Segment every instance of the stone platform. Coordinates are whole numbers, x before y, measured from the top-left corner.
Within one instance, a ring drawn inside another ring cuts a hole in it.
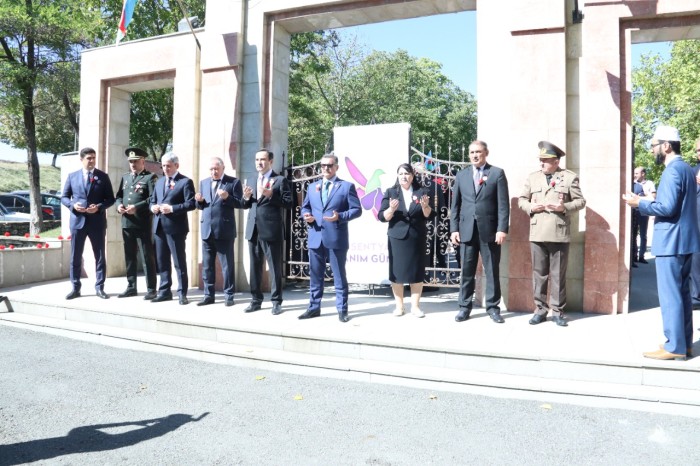
[[[483,309],[475,308],[470,320],[456,324],[456,291],[425,292],[421,306],[427,317],[419,319],[409,314],[399,317],[392,316],[393,300],[385,293],[370,294],[367,290],[355,289],[350,296],[350,323],[339,323],[333,304],[332,287],[327,288],[321,317],[303,321],[296,319],[306,308],[308,296],[306,283],[292,284],[285,291],[284,314],[271,316],[269,301],[260,311],[246,314],[242,311],[250,301],[249,294],[238,293],[234,307],[225,308],[220,295],[214,305],[196,307],[202,291],[189,290],[190,305],[180,306],[177,302],[149,303],[138,297],[119,299],[115,296],[126,286],[123,278],[108,279],[105,288],[111,299],[99,299],[86,281],[82,297],[68,302],[64,298],[71,286],[64,280],[2,290],[15,312],[7,312],[0,303],[0,323],[126,348],[164,352],[206,361],[365,381],[460,390],[467,387],[491,387],[557,394],[572,394],[623,400],[656,401],[700,408],[700,356],[686,361],[655,361],[643,358],[641,352],[655,349],[663,339],[652,262],[635,270],[630,314],[614,315],[569,314],[570,324],[564,329],[549,321],[533,327],[527,323],[531,314],[504,312],[505,324],[492,323]],[[697,329],[693,354],[700,355]],[[696,329],[700,321],[700,312],[695,312]],[[140,290],[146,290],[140,277]]]

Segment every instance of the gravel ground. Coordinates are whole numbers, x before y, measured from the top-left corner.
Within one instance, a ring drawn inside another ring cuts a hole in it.
[[[560,464],[610,465],[700,464],[700,419],[676,415],[434,391],[296,375],[207,363],[160,354],[118,349],[0,325],[0,465],[16,465],[36,461],[40,464],[156,464],[161,465],[300,464],[347,465]]]

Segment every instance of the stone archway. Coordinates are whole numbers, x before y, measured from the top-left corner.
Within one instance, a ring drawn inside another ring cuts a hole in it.
[[[626,312],[629,289],[628,220],[618,198],[628,188],[631,141],[629,123],[629,43],[643,39],[642,31],[664,34],[697,24],[700,8],[697,0],[616,0],[579,3],[584,15],[572,15],[575,0],[525,0],[517,2],[478,2],[477,23],[477,81],[479,101],[478,137],[489,142],[491,163],[507,168],[512,203],[516,200],[526,174],[537,169],[537,141],[547,139],[566,149],[566,167],[579,173],[587,207],[573,221],[574,234],[568,278],[569,310],[602,313]],[[128,80],[141,76],[143,81],[174,70],[173,85],[175,89],[174,148],[183,161],[183,171],[196,180],[200,179],[201,154],[228,153],[237,177],[246,177],[254,173],[252,158],[257,148],[267,144],[277,155],[286,150],[289,38],[291,33],[477,9],[477,0],[276,0],[249,2],[207,0],[206,30],[199,30],[200,52],[189,32],[86,51],[83,60],[80,146],[98,146],[101,166],[107,167],[113,183],[124,169],[121,151],[128,138],[119,127],[109,108],[125,98],[136,83]],[[532,309],[527,217],[513,209],[511,230],[501,264],[504,299],[509,310],[528,311]],[[192,258],[191,273],[195,271],[199,246],[196,216],[192,216],[188,255]],[[119,229],[114,216],[110,216],[108,257],[120,252]],[[248,267],[243,246],[237,242],[238,271]],[[238,273],[239,290],[246,286],[245,273]],[[276,170],[284,163],[276,157]],[[128,82],[112,85],[124,77]],[[118,272],[110,266],[111,276]]]

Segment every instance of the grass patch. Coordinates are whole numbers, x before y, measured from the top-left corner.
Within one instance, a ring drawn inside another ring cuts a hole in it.
[[[46,231],[42,231],[40,234],[41,238],[57,238],[60,234],[61,236],[61,228],[60,226]]]
[[[16,190],[29,190],[29,172],[27,163],[21,162],[0,161],[0,172],[2,175],[0,178],[0,193],[10,192]],[[61,172],[60,168],[53,167],[50,165],[40,165],[40,191],[45,192],[51,190],[55,190],[61,193],[61,179],[60,181]]]

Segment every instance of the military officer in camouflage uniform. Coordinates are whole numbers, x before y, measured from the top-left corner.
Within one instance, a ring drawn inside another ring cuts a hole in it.
[[[528,323],[535,325],[545,321],[550,307],[552,312],[552,319],[558,326],[568,326],[562,311],[566,304],[566,275],[570,237],[570,223],[571,215],[585,206],[586,202],[582,195],[577,174],[559,167],[560,158],[566,155],[560,148],[547,141],[539,141],[539,155],[541,170],[531,173],[528,177],[518,201],[518,206],[530,216],[530,238],[533,275],[534,300],[536,305],[535,314]],[[548,305],[548,280],[551,287],[551,300]]]
[[[125,291],[117,296],[121,298],[137,295],[138,246],[140,242],[147,285],[147,293],[143,299],[152,300],[156,295],[156,272],[152,234],[152,214],[149,208],[149,201],[157,179],[156,175],[145,170],[145,160],[147,153],[141,149],[134,147],[125,150],[130,166],[130,172],[123,175],[116,198],[117,211],[121,216],[121,221],[128,285]]]

